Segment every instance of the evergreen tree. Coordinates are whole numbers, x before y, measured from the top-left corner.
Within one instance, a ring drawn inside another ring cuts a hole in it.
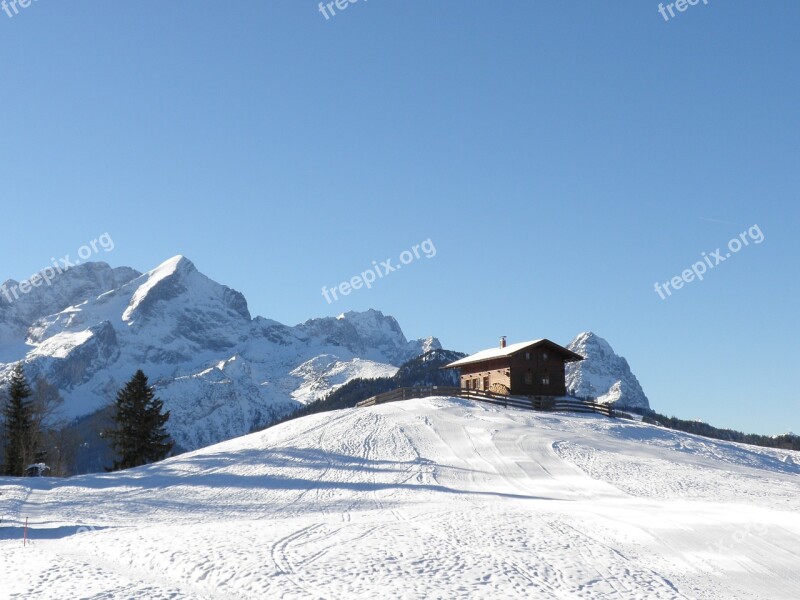
[[[59,425],[56,418],[59,410],[63,404],[63,399],[60,395],[58,389],[42,378],[38,378],[32,386],[32,392],[29,411],[31,426],[27,437],[25,461],[27,465],[39,463],[49,463],[52,457],[47,448],[51,447],[50,440]]]
[[[4,449],[3,474],[7,476],[23,476],[27,467],[26,460],[31,450],[30,441],[36,438],[33,431],[32,406],[29,400],[32,394],[26,378],[22,364],[18,363],[13,369],[7,398],[3,408],[5,448]]]
[[[163,413],[163,402],[155,396],[144,373],[139,369],[134,376],[118,394],[114,407],[115,411],[113,416],[114,428],[107,433],[112,446],[119,457],[108,470],[112,471],[145,465],[165,458],[172,449],[174,444],[166,432],[165,427],[170,415],[169,411]]]

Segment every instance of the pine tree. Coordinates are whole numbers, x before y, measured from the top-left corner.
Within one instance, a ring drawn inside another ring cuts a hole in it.
[[[157,398],[148,384],[148,379],[142,371],[138,370],[131,380],[118,393],[113,417],[114,427],[108,434],[112,446],[119,457],[108,470],[112,471],[136,467],[160,460],[166,457],[172,449],[174,444],[164,428],[170,416],[169,411],[163,413],[163,402]]]
[[[3,474],[7,476],[24,476],[26,467],[26,459],[30,451],[29,444],[31,439],[37,439],[33,432],[32,407],[29,399],[32,393],[27,381],[22,364],[18,363],[13,369],[7,399],[4,405],[3,410],[5,440],[3,470]]]

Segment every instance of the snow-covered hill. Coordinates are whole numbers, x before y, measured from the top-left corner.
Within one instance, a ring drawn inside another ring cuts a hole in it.
[[[800,597],[800,460],[797,453],[719,442],[634,422],[598,416],[532,413],[449,398],[429,398],[373,407],[317,414],[136,470],[61,480],[0,480],[0,588],[7,597],[43,598],[367,598],[606,599],[793,600]],[[28,517],[30,543],[22,547],[23,523]]]
[[[606,340],[590,332],[583,332],[567,345],[568,349],[583,356],[586,360],[567,364],[567,389],[569,394],[581,398],[591,397],[602,403],[614,404],[619,408],[633,408],[650,409],[649,401],[639,382],[631,370],[626,359],[616,354]]]
[[[148,375],[171,414],[169,429],[181,447],[191,449],[239,436],[333,390],[354,377],[367,378],[392,375],[404,361],[440,346],[436,338],[408,341],[394,318],[373,310],[361,313],[346,313],[337,318],[314,319],[293,327],[260,317],[252,318],[243,295],[202,275],[188,259],[178,255],[144,275],[128,268],[112,269],[104,263],[86,263],[57,276],[50,286],[41,286],[15,300],[0,299],[0,376],[7,376],[14,361],[25,360],[29,378],[43,377],[61,390],[69,418],[88,414],[111,401],[120,387],[140,368]]]

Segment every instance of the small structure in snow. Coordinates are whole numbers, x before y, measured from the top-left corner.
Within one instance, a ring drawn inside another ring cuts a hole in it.
[[[460,386],[464,388],[516,395],[557,397],[566,395],[565,368],[566,363],[581,361],[583,357],[547,339],[542,339],[507,345],[506,338],[502,336],[499,347],[485,350],[448,364],[444,368],[460,368]]]
[[[46,473],[50,471],[50,468],[44,463],[37,463],[30,465],[26,468],[25,475],[27,477],[40,477],[45,476]]]

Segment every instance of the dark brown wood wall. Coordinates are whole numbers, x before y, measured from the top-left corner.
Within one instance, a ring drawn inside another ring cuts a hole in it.
[[[479,379],[478,389],[484,390],[484,377],[489,377],[489,385],[500,383],[509,387],[512,394],[544,396],[566,396],[565,373],[565,359],[563,355],[545,346],[517,352],[512,356],[461,366],[461,387],[472,387],[467,385],[470,380]],[[549,376],[549,384],[545,385],[541,383],[542,377],[546,372]],[[533,377],[532,383],[526,383],[526,375],[529,371]],[[547,360],[543,357],[547,352]],[[531,355],[527,359],[526,354]]]
[[[565,377],[565,357],[545,347],[529,349],[530,359],[525,359],[526,351],[522,351],[510,357],[509,365],[511,370],[512,378],[511,386],[512,392],[527,395],[562,396],[566,394]],[[545,385],[541,384],[541,376],[546,373],[549,375],[549,384]],[[529,384],[525,382],[525,376],[529,371],[533,377],[533,383]],[[548,356],[545,361],[544,357],[545,351]]]

